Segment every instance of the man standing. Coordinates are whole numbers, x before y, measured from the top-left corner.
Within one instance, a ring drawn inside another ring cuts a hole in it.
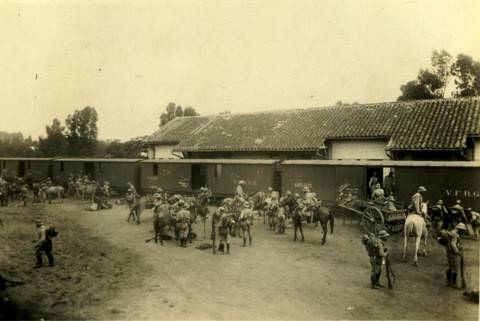
[[[370,195],[372,195],[376,185],[377,184],[379,183],[379,178],[378,180],[377,174],[378,173],[374,172],[372,177],[370,178],[369,183],[369,187],[371,192]]]
[[[462,255],[462,251],[460,239],[460,234],[463,234],[467,230],[464,223],[458,223],[456,227],[449,232],[450,240],[446,245],[446,250],[448,262],[446,274],[447,278],[447,285],[453,288],[457,288],[456,284],[458,271],[461,264]]]
[[[455,205],[451,207],[450,206],[451,214],[452,212],[454,222],[453,225],[455,225],[462,222],[462,223],[466,223],[467,221],[467,219],[463,208],[461,205],[461,200],[457,200]]]
[[[246,235],[248,234],[249,241],[249,245],[253,244],[252,243],[251,227],[253,224],[253,214],[251,209],[250,208],[250,203],[248,202],[244,202],[244,205],[245,209],[243,209],[240,215],[239,220],[240,227],[242,232],[241,232],[243,239],[243,247],[246,247],[246,239],[247,241]]]
[[[236,222],[233,218],[233,214],[229,213],[223,213],[217,226],[218,230],[219,240],[219,251],[223,254],[224,254],[225,244],[227,250],[226,254],[230,254],[229,232],[230,226]]]
[[[395,178],[392,171],[391,170],[387,176],[385,176],[383,184],[384,184],[384,188],[386,195],[395,194]]]
[[[433,225],[437,234],[437,236],[442,228],[444,220],[448,217],[448,212],[444,205],[442,200],[438,200],[437,204],[433,206],[432,207],[432,217],[431,217]]]
[[[181,207],[177,215],[177,222],[176,226],[179,231],[180,245],[182,247],[187,247],[187,242],[189,235],[191,219],[191,215],[187,208],[189,205],[182,200],[178,203]]]
[[[54,266],[54,258],[52,252],[53,251],[52,242],[53,234],[47,233],[47,229],[42,220],[38,219],[35,222],[36,226],[38,229],[38,241],[35,246],[35,252],[37,263],[36,268],[42,267],[42,256],[44,252],[49,260],[49,266],[52,267]]]
[[[127,183],[127,189],[131,189],[133,193],[136,197],[140,197],[141,196],[137,193],[136,189],[132,183],[128,182]]]
[[[389,252],[384,243],[389,235],[385,230],[381,230],[377,237],[371,236],[365,243],[370,260],[371,266],[371,289],[378,289],[384,286],[379,282],[382,271],[381,268],[383,263],[386,259]]]

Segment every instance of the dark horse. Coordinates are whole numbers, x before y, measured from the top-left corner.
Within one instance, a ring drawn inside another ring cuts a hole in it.
[[[167,225],[171,226],[175,226],[176,220],[172,215],[172,213],[168,204],[162,204],[154,208],[153,221],[154,232],[155,234],[154,238],[156,243],[158,243],[158,239],[160,240],[160,244],[163,245],[163,236]]]
[[[334,217],[332,211],[328,208],[324,206],[319,202],[312,210],[312,214],[308,223],[313,223],[320,222],[323,232],[323,237],[321,242],[323,246],[326,241],[327,232],[328,230],[327,224],[330,220],[330,233],[333,234],[334,224]],[[291,217],[294,223],[294,242],[297,238],[297,230],[299,229],[302,236],[301,242],[304,242],[304,237],[302,225],[302,216],[300,212],[301,211],[297,204],[297,206],[291,208],[292,215]]]

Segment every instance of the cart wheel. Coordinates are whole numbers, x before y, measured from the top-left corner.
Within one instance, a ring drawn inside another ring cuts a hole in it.
[[[378,208],[374,207],[368,207],[364,210],[362,218],[362,224],[365,230],[368,232],[376,234],[381,230],[384,229],[384,220],[383,216],[381,212]]]
[[[402,231],[405,223],[405,221],[403,218],[402,220],[386,221],[384,223],[386,227],[390,232],[395,233]]]

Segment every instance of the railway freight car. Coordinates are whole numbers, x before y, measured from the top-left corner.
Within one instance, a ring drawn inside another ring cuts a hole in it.
[[[211,190],[215,197],[221,198],[233,195],[239,180],[245,181],[245,193],[252,194],[260,190],[266,191],[268,187],[272,187],[278,190],[281,188],[281,179],[277,170],[278,160],[253,160],[231,159],[151,159],[140,162],[141,174],[141,190],[145,192],[149,192],[153,191],[159,187],[171,193],[189,194],[198,193],[200,187],[206,186]]]
[[[138,191],[140,187],[140,175],[138,163],[142,159],[112,159],[94,158],[90,159],[76,158],[62,158],[52,160],[53,169],[52,173],[54,178],[59,177],[60,181],[67,182],[68,178],[71,173],[77,176],[87,175],[91,179],[93,179],[101,183],[108,181],[111,187],[118,190],[126,189],[126,183],[131,182]]]
[[[1,175],[4,179],[11,180],[16,177],[20,177],[24,178],[28,181],[39,181],[43,180],[52,175],[52,158],[0,158],[0,171]]]
[[[282,189],[300,193],[305,185],[314,191],[319,199],[332,203],[336,201],[341,191],[347,191],[358,198],[366,200],[369,196],[369,180],[376,172],[381,183],[390,171],[394,173],[395,181],[394,193],[397,200],[407,205],[410,203],[411,197],[417,190],[419,186],[425,186],[428,190],[424,197],[432,204],[441,199],[448,205],[453,205],[457,199],[461,199],[464,207],[480,208],[480,162],[405,161],[331,160],[289,160],[283,162],[281,167]]]

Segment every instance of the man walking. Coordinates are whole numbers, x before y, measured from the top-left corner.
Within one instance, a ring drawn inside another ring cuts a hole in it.
[[[176,227],[179,229],[180,246],[185,248],[186,246],[187,248],[187,242],[189,235],[191,219],[191,214],[187,209],[189,205],[182,200],[178,203],[181,207],[177,215],[177,222]]]
[[[52,241],[53,235],[51,233],[47,233],[47,228],[44,224],[42,220],[38,219],[35,222],[36,226],[38,229],[38,240],[35,246],[35,252],[37,264],[34,268],[38,268],[42,267],[42,256],[44,252],[49,261],[49,266],[52,267],[54,266],[54,258],[52,252],[53,252]]]
[[[456,285],[457,281],[457,277],[458,271],[461,265],[462,255],[462,249],[460,239],[460,235],[466,232],[466,227],[464,223],[458,223],[455,228],[448,232],[450,237],[450,241],[446,245],[446,251],[448,262],[446,273],[447,279],[447,286],[454,288],[458,288]]]
[[[370,277],[371,281],[371,289],[378,289],[384,286],[380,283],[381,269],[382,265],[385,261],[389,252],[384,243],[389,235],[385,230],[381,230],[377,237],[373,236],[370,237],[364,241],[368,254],[370,258],[371,268],[371,273]]]
[[[246,247],[247,233],[248,235],[249,241],[249,245],[253,244],[252,243],[251,227],[253,223],[253,214],[251,209],[250,208],[250,203],[248,202],[244,202],[244,205],[245,209],[243,209],[241,213],[239,218],[239,222],[243,239],[243,247]]]

